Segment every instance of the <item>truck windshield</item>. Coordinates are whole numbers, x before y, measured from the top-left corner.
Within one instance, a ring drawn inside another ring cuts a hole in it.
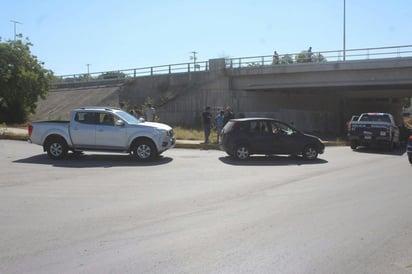
[[[137,119],[137,118],[130,114],[126,112],[122,111],[119,111],[115,113],[118,115],[128,123],[131,124],[136,124],[141,122]]]

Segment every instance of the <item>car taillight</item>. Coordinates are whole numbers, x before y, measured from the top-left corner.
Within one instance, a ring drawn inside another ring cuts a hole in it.
[[[28,125],[28,133],[30,137],[31,137],[33,129],[33,126],[32,125]]]
[[[409,142],[412,142],[412,134],[409,138]]]

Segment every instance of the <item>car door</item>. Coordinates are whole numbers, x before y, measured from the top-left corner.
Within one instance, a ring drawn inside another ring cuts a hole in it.
[[[102,112],[98,112],[98,122],[96,125],[96,147],[100,149],[117,150],[126,148],[126,132],[127,130],[125,126],[117,126],[116,121],[120,118],[111,113]]]
[[[270,124],[273,136],[272,143],[273,154],[294,154],[299,152],[300,150],[299,138],[298,134],[295,129],[284,123],[277,121],[272,121]]]
[[[272,139],[273,137],[269,125],[266,120],[253,120],[251,121],[250,122],[250,142],[252,149],[254,153],[263,154],[267,154],[271,153],[273,140]]]
[[[96,137],[96,126],[95,122],[96,120],[96,116],[94,112],[80,111],[75,114],[74,120],[70,124],[70,134],[74,148],[87,148],[91,147],[92,149],[95,145]]]

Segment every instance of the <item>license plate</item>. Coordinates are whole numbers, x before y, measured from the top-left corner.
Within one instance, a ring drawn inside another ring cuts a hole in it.
[[[364,137],[365,140],[370,140],[371,138],[372,137],[367,135],[365,136]]]

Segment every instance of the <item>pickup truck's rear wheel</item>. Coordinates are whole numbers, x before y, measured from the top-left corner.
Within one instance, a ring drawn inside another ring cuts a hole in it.
[[[391,151],[389,152],[393,151],[393,149],[395,148],[395,144],[392,139],[388,144],[387,147],[388,151]]]
[[[357,142],[358,141],[352,140],[350,144],[351,149],[354,150],[356,149],[358,145]]]
[[[62,159],[66,157],[68,151],[68,147],[64,139],[60,137],[55,137],[48,139],[45,146],[47,153],[48,156],[53,159]]]
[[[147,140],[138,140],[134,145],[132,150],[133,154],[136,159],[145,161],[150,160],[156,157],[157,153],[156,149],[154,145],[151,141]]]

